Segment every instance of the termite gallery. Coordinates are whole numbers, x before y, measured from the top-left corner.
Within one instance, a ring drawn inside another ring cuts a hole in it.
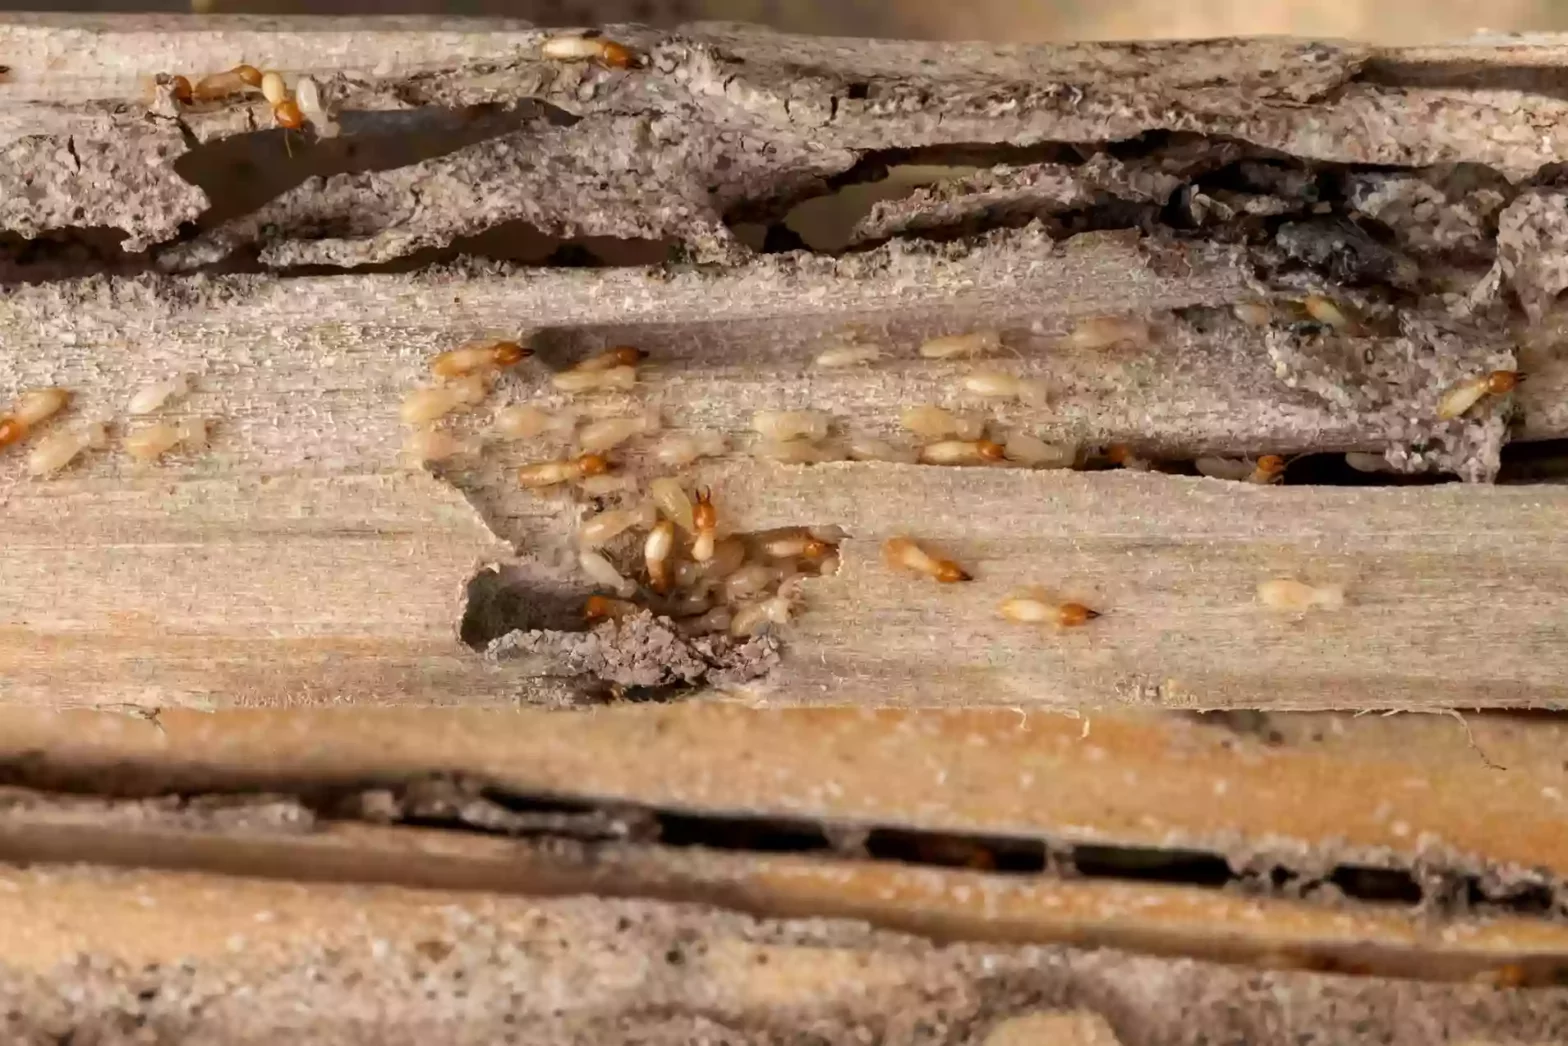
[[[914,572],[934,579],[943,583],[959,582],[972,580],[972,576],[964,570],[954,561],[932,555],[912,539],[906,536],[896,536],[885,541],[882,549],[884,561],[891,567]]]

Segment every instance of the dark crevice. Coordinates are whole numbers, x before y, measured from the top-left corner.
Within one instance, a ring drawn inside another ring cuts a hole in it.
[[[1476,92],[1503,91],[1568,100],[1568,71],[1559,65],[1533,65],[1465,59],[1439,61],[1424,57],[1414,62],[1388,57],[1375,57],[1366,62],[1354,78],[1355,83],[1397,88],[1442,89]]]

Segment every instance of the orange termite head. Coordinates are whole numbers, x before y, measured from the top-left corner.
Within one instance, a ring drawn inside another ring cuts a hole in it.
[[[585,620],[591,622],[608,619],[613,615],[613,605],[608,598],[598,595],[592,595],[586,600],[583,610],[583,616]]]
[[[583,455],[576,459],[576,463],[583,477],[598,475],[606,473],[610,466],[608,461],[602,454],[590,453]]]
[[[1272,476],[1283,472],[1286,466],[1285,460],[1281,455],[1262,455],[1257,459],[1256,466],[1257,470],[1263,474]]]
[[[170,80],[173,95],[176,100],[182,103],[190,103],[194,97],[192,84],[188,78],[182,75],[174,75]]]
[[[1067,627],[1073,627],[1081,625],[1092,619],[1098,618],[1102,614],[1079,603],[1070,602],[1060,605],[1058,613],[1058,620],[1061,625]]]
[[[253,66],[246,64],[239,64],[232,71],[240,80],[248,86],[255,88],[260,87],[262,80],[262,74],[260,70]]]
[[[1131,456],[1131,450],[1126,444],[1116,443],[1108,446],[1105,453],[1107,460],[1116,465],[1123,465]]]
[[[937,560],[935,578],[939,582],[945,583],[964,582],[972,580],[972,576],[966,572],[954,562],[950,560]]]
[[[501,341],[494,344],[491,348],[492,361],[498,366],[507,367],[514,365],[532,354],[532,350],[510,341]]]
[[[1512,391],[1524,377],[1517,371],[1498,370],[1487,375],[1486,382],[1487,391],[1494,395],[1501,395]]]
[[[1003,445],[990,440],[981,439],[976,441],[976,449],[981,458],[991,461],[1000,461],[1005,460],[1005,450]]]
[[[296,102],[291,99],[286,99],[273,107],[273,113],[276,124],[285,129],[298,129],[304,126],[304,118],[302,112]]]
[[[827,542],[812,537],[804,545],[802,549],[802,556],[811,559],[816,559],[825,556],[833,547]]]
[[[648,357],[649,353],[639,348],[631,346],[617,346],[607,351],[617,366],[634,366]]]
[[[26,427],[17,419],[8,415],[0,417],[0,447],[8,446],[21,440],[26,434]]]
[[[717,519],[717,512],[712,503],[710,490],[705,488],[695,492],[695,504],[693,508],[693,523],[697,530],[711,530],[716,527]]]
[[[599,55],[605,65],[616,68],[629,68],[637,64],[637,55],[630,47],[608,40],[603,40],[600,45]]]

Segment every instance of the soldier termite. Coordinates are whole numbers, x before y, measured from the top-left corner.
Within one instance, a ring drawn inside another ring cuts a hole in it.
[[[985,465],[1005,460],[1005,446],[990,440],[979,439],[975,440],[947,440],[927,445],[921,448],[918,459],[921,464],[950,466],[963,465]]]
[[[1048,624],[1063,628],[1080,626],[1093,619],[1100,617],[1100,613],[1078,602],[1061,602],[1049,598],[1040,590],[1032,589],[1012,595],[999,605],[999,613],[1005,620],[1025,624]]]
[[[75,428],[52,432],[43,437],[30,453],[27,462],[27,470],[32,476],[40,477],[54,473],[66,467],[79,455],[89,449],[101,449],[107,446],[108,438],[107,425],[101,422],[91,422]]]
[[[584,521],[578,531],[578,543],[581,548],[596,548],[601,547],[633,527],[655,525],[657,521],[651,504],[633,509],[613,509],[602,512]]]
[[[825,412],[812,410],[795,411],[757,411],[753,417],[753,429],[765,439],[782,442],[797,440],[820,440],[826,438],[832,417]]]
[[[662,514],[689,533],[694,533],[696,529],[692,502],[678,480],[670,477],[658,477],[649,483],[649,494],[653,503]]]
[[[638,348],[630,346],[615,346],[585,358],[574,365],[570,370],[581,372],[598,372],[620,367],[634,367],[647,358],[648,353]]]
[[[628,598],[636,593],[636,585],[623,576],[605,556],[595,550],[582,550],[579,554],[579,566],[587,577],[595,584],[613,591],[622,598]]]
[[[541,488],[574,481],[582,478],[608,472],[609,462],[600,454],[585,454],[575,458],[540,462],[523,466],[518,472],[518,483],[525,488]]]
[[[637,379],[637,368],[630,366],[613,366],[598,370],[587,370],[575,369],[559,372],[552,377],[552,384],[560,391],[570,393],[580,393],[604,390],[629,391],[635,387]]]
[[[1503,395],[1513,390],[1522,378],[1517,371],[1498,370],[1487,374],[1470,377],[1457,384],[1444,393],[1439,402],[1437,416],[1442,420],[1454,420],[1465,414],[1483,398],[1489,395]]]
[[[645,563],[648,571],[650,586],[656,593],[665,594],[671,589],[671,561],[675,545],[675,525],[668,518],[657,522],[649,533],[644,546]]]
[[[1000,332],[993,330],[984,330],[969,333],[940,336],[925,341],[918,349],[918,354],[925,359],[947,359],[959,357],[971,357],[998,350],[1001,346]]]
[[[598,595],[592,595],[584,602],[583,613],[584,620],[591,625],[608,620],[618,620],[636,613],[642,608],[630,601]]]
[[[1004,445],[1004,454],[1007,460],[1028,468],[1047,469],[1072,468],[1076,457],[1077,447],[1053,445],[1024,432],[1015,432],[1009,435]]]
[[[722,433],[705,431],[687,433],[673,433],[662,439],[654,449],[654,456],[663,465],[673,468],[682,468],[702,457],[721,456],[727,449],[726,439]]]
[[[1071,331],[1060,339],[1060,344],[1066,348],[1080,350],[1096,350],[1124,344],[1142,346],[1149,344],[1152,339],[1151,328],[1146,321],[1125,317],[1103,316],[1086,318],[1078,322]]]
[[[400,419],[407,424],[423,424],[432,422],[455,410],[466,408],[481,403],[489,391],[480,375],[471,375],[448,385],[415,389],[406,395],[400,407]]]
[[[932,441],[954,438],[965,440],[978,439],[983,433],[984,423],[982,419],[961,416],[935,405],[923,405],[907,408],[901,412],[900,421],[904,428],[919,437]]]
[[[273,118],[277,126],[285,130],[298,130],[302,128],[305,122],[303,113],[295,101],[291,99],[286,99],[272,107]]]
[[[965,391],[988,398],[1005,399],[1018,399],[1027,404],[1038,405],[1044,404],[1048,397],[1048,389],[1043,382],[1021,378],[1001,371],[984,370],[973,372],[964,376],[961,383]]]
[[[696,492],[696,499],[693,509],[693,522],[696,534],[692,547],[692,558],[698,562],[707,562],[713,558],[716,540],[717,512],[711,500],[711,492],[706,489]]]
[[[884,561],[890,566],[922,574],[944,583],[959,582],[972,580],[972,576],[951,560],[931,555],[912,539],[904,535],[885,540],[882,550]]]
[[[544,58],[556,61],[596,61],[608,67],[624,69],[634,66],[638,60],[636,54],[630,47],[599,36],[581,35],[560,35],[547,38],[541,46],[541,53]]]
[[[531,355],[532,351],[513,341],[494,339],[486,339],[467,343],[457,348],[440,353],[431,360],[431,372],[439,378],[457,378],[475,374],[481,374],[512,366]]]
[[[128,412],[133,415],[144,415],[153,413],[171,401],[187,396],[191,389],[191,377],[184,374],[140,388],[130,399],[128,405]]]
[[[495,412],[493,427],[502,436],[509,439],[532,439],[541,436],[552,427],[553,418],[549,413],[537,407],[529,405],[514,405],[501,408]]]
[[[579,447],[585,452],[604,452],[634,437],[656,431],[661,423],[657,411],[651,408],[642,415],[599,419],[584,426],[578,435]]]
[[[1343,585],[1312,585],[1293,579],[1277,578],[1258,584],[1257,591],[1259,602],[1271,610],[1300,613],[1316,608],[1332,611],[1341,609],[1345,602]]]
[[[190,80],[182,75],[174,75],[167,80],[171,92],[176,101],[183,104],[190,104],[194,99],[194,90]]]

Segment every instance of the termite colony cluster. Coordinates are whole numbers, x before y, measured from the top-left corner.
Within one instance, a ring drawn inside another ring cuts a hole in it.
[[[26,461],[26,472],[35,477],[45,477],[60,472],[88,451],[106,449],[110,442],[110,422],[97,418],[72,424],[46,425],[69,406],[72,396],[69,390],[51,387],[27,391],[20,395],[7,414],[0,415],[0,448],[21,443],[43,428],[48,428],[34,441]],[[164,421],[131,424],[121,433],[122,450],[138,464],[149,465],[177,448],[196,450],[206,448],[209,421],[198,417],[186,417],[175,423]],[[133,394],[127,406],[128,414],[139,417],[151,415],[191,392],[191,379],[184,374],[143,387]]]
[[[335,137],[341,130],[324,105],[321,87],[309,76],[299,77],[291,91],[282,74],[274,70],[263,71],[252,65],[240,64],[231,69],[199,77],[194,83],[182,74],[163,78],[177,103],[183,106],[210,103],[221,103],[248,96],[253,92],[260,94],[270,108],[276,126],[285,130],[300,130],[309,124],[319,137]]]
[[[541,492],[570,488],[600,504],[600,510],[581,522],[577,535],[579,568],[594,586],[608,593],[591,596],[584,608],[585,622],[591,625],[645,609],[672,619],[681,630],[694,635],[724,633],[744,638],[789,621],[800,600],[799,580],[836,571],[838,532],[790,528],[750,534],[725,534],[711,490],[689,491],[677,474],[649,480],[645,496],[638,477],[617,469],[609,454],[634,440],[645,440],[646,461],[677,473],[702,458],[724,454],[728,445],[721,433],[697,431],[664,431],[661,415],[653,406],[631,414],[584,418],[574,406],[551,411],[532,404],[509,404],[496,410],[486,437],[467,443],[436,426],[446,415],[471,409],[486,400],[496,375],[533,354],[514,341],[484,340],[441,353],[430,362],[438,383],[409,392],[399,412],[409,431],[404,451],[420,464],[480,453],[486,440],[570,442],[571,454],[527,463],[516,472],[519,486]],[[553,389],[572,398],[635,390],[646,353],[631,346],[615,346],[589,356],[550,376]],[[623,570],[616,562],[634,562],[634,569]]]

